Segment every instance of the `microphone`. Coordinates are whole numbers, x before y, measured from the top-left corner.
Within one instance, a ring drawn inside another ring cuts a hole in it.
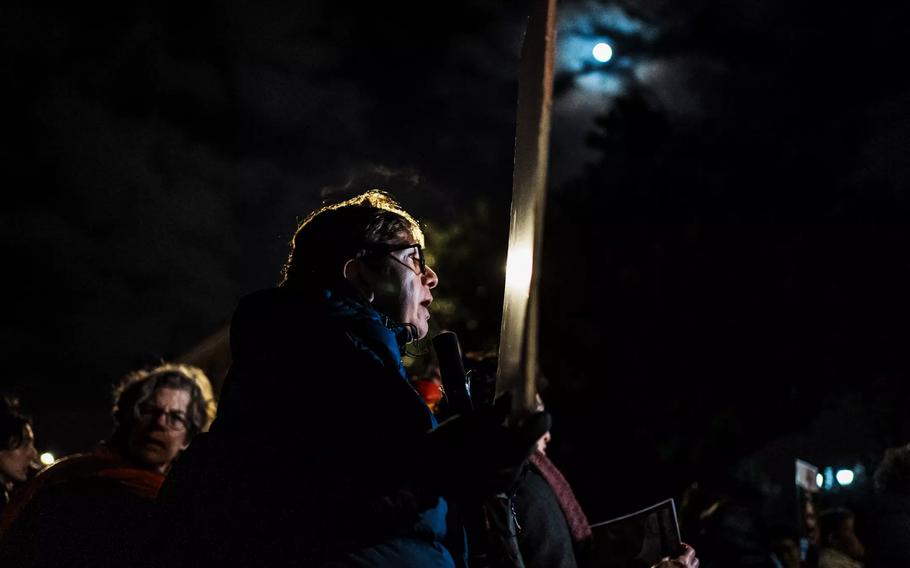
[[[456,333],[449,331],[443,331],[433,338],[432,343],[437,356],[447,405],[451,413],[464,413],[473,410],[473,404],[470,394],[470,382],[465,373],[460,345]]]

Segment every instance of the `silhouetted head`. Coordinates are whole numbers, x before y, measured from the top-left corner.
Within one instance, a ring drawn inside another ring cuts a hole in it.
[[[835,508],[822,511],[818,517],[820,541],[822,547],[834,548],[856,560],[862,560],[864,556],[864,548],[855,533],[854,526],[854,513],[846,508]]]
[[[876,489],[881,493],[910,496],[910,444],[886,450],[885,455],[874,475]]]
[[[798,529],[794,525],[787,523],[777,523],[771,525],[767,530],[769,547],[777,559],[784,568],[800,568],[800,559],[801,555],[800,546],[800,535]]]

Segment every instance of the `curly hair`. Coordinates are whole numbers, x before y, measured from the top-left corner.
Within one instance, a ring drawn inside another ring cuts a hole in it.
[[[380,190],[374,189],[338,203],[325,205],[310,214],[299,224],[290,244],[290,251],[282,272],[280,286],[292,286],[306,277],[324,279],[340,275],[345,261],[365,255],[371,247],[400,238],[405,234],[423,246],[424,236],[417,220],[409,214],[388,194]]]
[[[114,404],[112,412],[117,427],[112,439],[120,440],[126,435],[139,417],[139,408],[160,388],[169,388],[187,391],[190,395],[190,400],[187,410],[187,442],[197,434],[206,431],[214,419],[217,409],[210,381],[201,369],[190,365],[165,363],[152,368],[138,370],[126,374],[115,387],[113,392]]]

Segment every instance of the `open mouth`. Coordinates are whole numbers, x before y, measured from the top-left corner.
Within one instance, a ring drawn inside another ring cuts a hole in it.
[[[155,438],[148,437],[143,440],[143,445],[156,447],[162,449],[166,448],[167,444],[164,442]]]

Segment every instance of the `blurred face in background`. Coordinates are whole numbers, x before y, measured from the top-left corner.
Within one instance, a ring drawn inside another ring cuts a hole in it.
[[[549,430],[537,441],[536,448],[540,453],[546,454],[546,450],[547,446],[551,440],[551,434]],[[536,404],[535,411],[540,412],[544,411],[545,407],[541,397],[540,397],[539,393],[535,395]]]
[[[537,442],[537,446],[536,447],[539,452],[546,454],[546,448],[551,439],[551,435],[548,430]]]
[[[856,535],[854,527],[854,517],[850,517],[843,522],[839,528],[838,532],[831,537],[831,546],[849,556],[855,560],[863,560],[864,556],[864,546]]]
[[[172,462],[187,445],[188,407],[191,401],[191,395],[187,390],[161,387],[154,391],[153,395],[138,408],[139,415],[130,433],[127,446],[131,458],[141,467],[166,473]]]
[[[800,549],[798,543],[791,538],[780,538],[772,542],[771,546],[772,550],[777,558],[785,568],[800,568]]]
[[[15,483],[21,483],[27,480],[30,467],[36,462],[38,454],[34,444],[34,435],[30,424],[24,424],[21,442],[17,447],[10,447],[13,439],[9,440],[7,444],[8,449],[0,450],[0,483],[9,488]]]

